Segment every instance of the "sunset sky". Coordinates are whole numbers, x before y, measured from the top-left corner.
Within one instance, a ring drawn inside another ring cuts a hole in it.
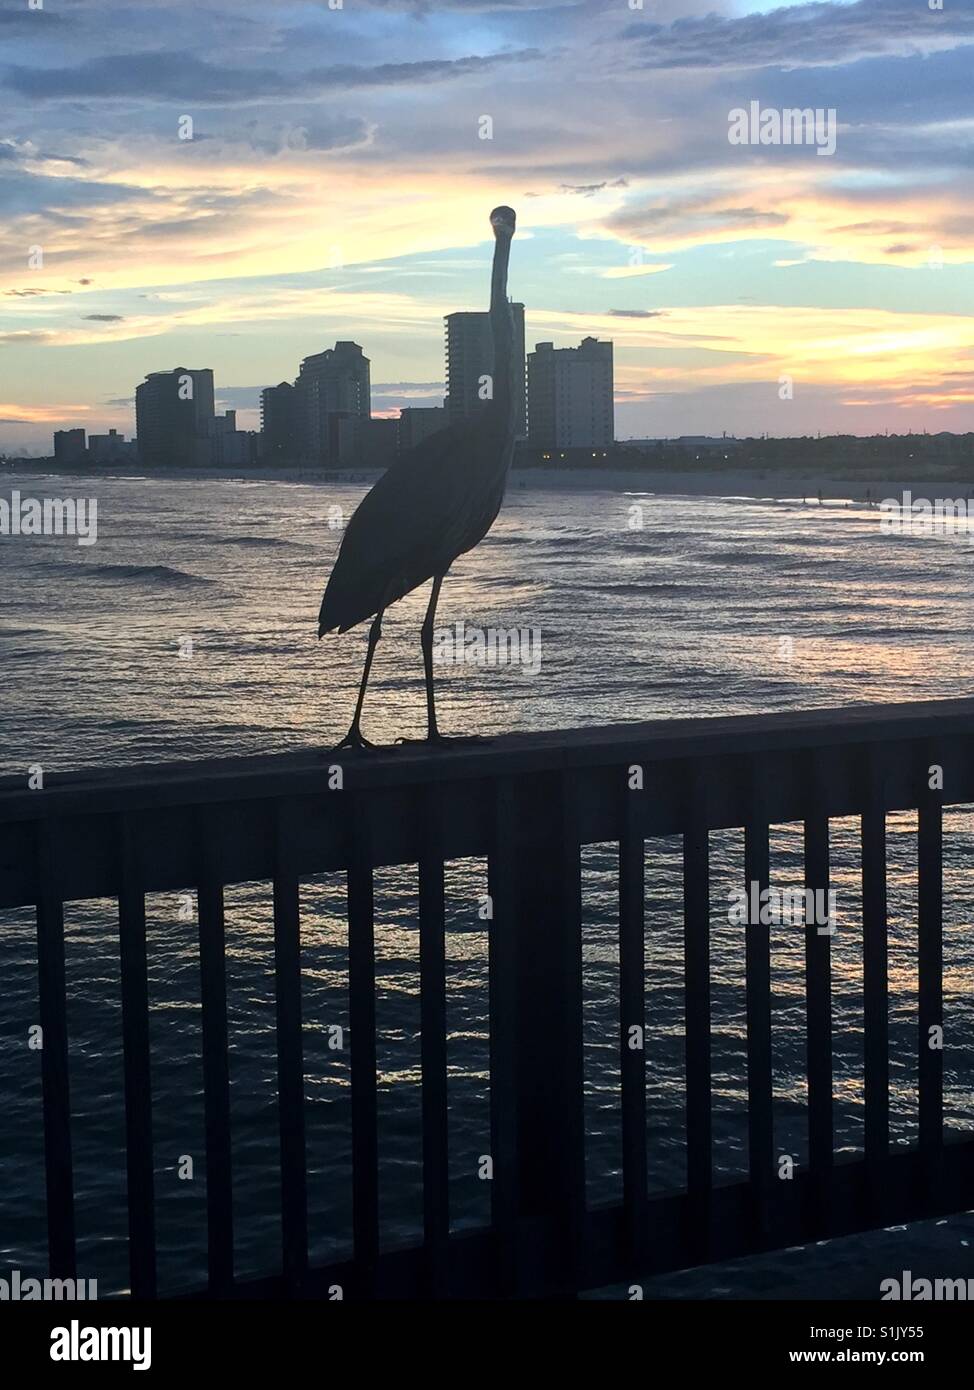
[[[487,214],[500,201],[518,209],[509,288],[526,305],[527,341],[572,345],[587,333],[615,340],[617,437],[718,433],[974,429],[974,0],[869,0],[785,5],[768,0],[458,0],[306,0],[115,0],[0,0],[0,449],[48,453],[53,427],[133,430],[133,389],[146,372],[180,365],[215,369],[219,403],[254,428],[260,387],[294,377],[300,358],[349,337],[371,358],[374,411],[443,400],[443,313],[486,307],[491,243]],[[839,130],[834,157],[807,146],[732,146],[727,115],[754,100],[764,107],[835,108]],[[794,400],[779,399],[780,376],[794,378]],[[493,139],[479,138],[489,115]]]

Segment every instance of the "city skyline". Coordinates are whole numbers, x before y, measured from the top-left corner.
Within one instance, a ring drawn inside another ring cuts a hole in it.
[[[0,13],[9,63],[0,73],[7,117],[0,145],[0,198],[8,211],[0,263],[0,450],[44,452],[54,428],[132,429],[128,384],[163,362],[220,361],[219,405],[255,426],[258,392],[322,342],[366,336],[378,371],[372,406],[380,415],[441,400],[442,315],[483,308],[469,294],[490,261],[485,212],[502,200],[519,206],[519,259],[510,294],[529,307],[531,341],[571,347],[587,334],[615,341],[617,438],[709,434],[970,430],[974,415],[974,211],[966,175],[974,11],[907,0],[775,4],[770,0],[687,0],[575,4],[497,0],[419,6],[400,0],[343,5],[174,3],[118,6],[108,27],[102,6],[76,0],[68,11],[8,7]],[[732,115],[755,107],[833,112],[834,149],[732,142]]]
[[[241,429],[260,434],[266,433],[265,412],[281,391],[296,390],[307,375],[343,349],[351,349],[364,364],[364,377],[351,413],[366,415],[373,419],[398,421],[404,412],[425,415],[441,412],[444,423],[468,416],[477,406],[483,374],[490,371],[492,348],[487,313],[464,310],[444,315],[445,340],[443,381],[423,384],[437,393],[419,401],[374,408],[375,390],[370,383],[371,359],[364,357],[363,347],[353,340],[336,340],[335,346],[304,355],[293,382],[286,380],[241,391],[238,387],[220,388],[215,382],[213,368],[152,367],[130,397],[131,410],[121,423],[111,426],[110,435],[138,437],[139,398],[154,378],[168,378],[184,371],[193,377],[208,376],[206,396],[208,415],[232,417],[235,430],[237,413],[242,414]],[[525,305],[512,302],[516,333],[516,354],[520,360],[519,379],[525,402],[519,415],[518,432],[527,440],[528,364],[538,350],[552,350],[553,343],[537,343],[529,355],[525,335]],[[569,344],[558,350],[558,357],[573,357],[589,343],[608,350],[606,380],[601,387],[608,392],[607,410],[610,423],[607,438],[584,442],[610,442],[613,386],[612,342],[587,335],[579,345]],[[56,424],[52,435],[85,435],[87,425]],[[349,402],[322,403],[322,410],[347,414]],[[574,390],[585,395],[592,385],[579,379]],[[34,449],[23,456],[43,455],[43,450]],[[555,448],[558,441],[554,438],[543,441]],[[455,385],[450,395],[451,364]],[[86,423],[94,427],[99,423],[91,416]],[[93,427],[90,437],[99,438]],[[241,406],[242,397],[250,398]]]
[[[128,440],[113,427],[108,435],[91,434],[88,446],[84,426],[53,431],[54,461],[74,464],[85,461],[130,462],[136,457],[143,466],[225,467],[261,463],[300,462],[314,466],[388,466],[397,455],[438,430],[478,415],[489,396],[494,362],[493,338],[487,313],[446,314],[445,370],[449,386],[439,406],[401,407],[398,413],[372,411],[371,362],[359,343],[346,339],[302,359],[294,379],[261,388],[258,430],[238,427],[237,409],[216,410],[222,403],[212,367],[154,369],[135,389],[135,439]],[[515,436],[528,443],[528,402],[538,415],[530,431],[530,444],[537,448],[599,447],[613,443],[613,343],[586,337],[578,347],[554,351],[551,343],[539,343],[535,353],[525,354],[523,304],[512,304],[516,389],[521,402],[515,414]],[[530,377],[534,359],[547,365]]]

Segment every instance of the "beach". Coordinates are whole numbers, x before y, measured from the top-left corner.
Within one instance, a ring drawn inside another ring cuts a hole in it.
[[[694,466],[681,469],[563,468],[514,467],[509,477],[508,491],[523,489],[589,490],[674,496],[808,501],[853,502],[899,498],[907,490],[915,497],[967,497],[974,489],[974,464],[965,478],[948,477],[943,470],[914,470],[908,475],[875,476],[850,469],[827,477],[787,470],[704,469]],[[384,470],[330,470],[295,467],[196,470],[179,468],[144,470],[135,467],[67,470],[53,467],[50,461],[22,461],[8,470],[20,476],[143,481],[150,480],[181,482],[278,482],[291,484],[372,486]]]

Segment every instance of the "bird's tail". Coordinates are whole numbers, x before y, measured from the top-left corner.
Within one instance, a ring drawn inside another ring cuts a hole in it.
[[[318,640],[327,633],[334,631],[344,632],[368,615],[356,610],[361,606],[349,604],[349,595],[344,593],[333,572],[326,587],[318,615]]]

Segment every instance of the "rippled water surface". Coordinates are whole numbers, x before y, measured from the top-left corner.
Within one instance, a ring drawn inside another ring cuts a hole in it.
[[[546,729],[661,716],[715,714],[968,694],[974,662],[973,549],[962,542],[880,535],[878,515],[855,506],[520,488],[515,477],[503,514],[482,547],[460,560],[443,588],[440,623],[540,630],[541,669],[444,667],[438,676],[441,725],[447,731]],[[26,779],[29,770],[116,765],[332,744],[346,729],[364,656],[365,629],[316,642],[315,621],[323,583],[361,485],[7,478],[27,496],[97,495],[99,540],[0,537],[4,584],[0,619],[2,771]],[[114,903],[70,903],[65,914],[80,1272],[112,1289],[125,1286],[125,1183],[117,932]],[[148,899],[156,1177],[162,1287],[199,1283],[205,1252],[205,1191],[196,900],[187,892]],[[279,1267],[272,921],[269,883],[231,886],[226,893],[238,1273],[266,1273]],[[303,884],[304,1033],[313,1257],[342,1253],[351,1240],[348,1057],[348,1023],[343,877],[335,874]],[[409,1240],[421,1227],[417,886],[414,868],[376,873],[383,1239]],[[0,913],[2,977],[0,1255],[8,1265],[40,1271],[45,1263],[39,1057],[25,1043],[37,1013],[31,914]],[[468,859],[448,866],[448,986],[452,1207],[456,1225],[486,1221],[489,1194],[476,1169],[489,1144],[485,923],[478,916],[486,866]],[[653,1186],[678,1187],[683,1179],[683,967],[680,841],[660,839],[647,845],[649,1147]],[[614,846],[590,846],[583,857],[588,1174],[591,1201],[614,1197],[621,1189],[616,1047],[617,968]],[[728,923],[728,892],[743,879],[743,835],[712,835],[712,946],[716,1160],[725,1177],[747,1170],[743,930]],[[948,1125],[970,1130],[974,1027],[970,816],[960,808],[947,813],[945,831],[945,1111]],[[862,985],[857,822],[832,822],[838,933],[833,942],[837,1143],[862,1147]],[[897,1143],[916,1140],[916,823],[905,814],[889,819],[892,1117]],[[801,1162],[805,1154],[803,936],[797,927],[773,928],[776,1144]],[[379,741],[422,732],[424,712],[418,633],[426,591],[389,611],[366,709],[365,731]],[[771,881],[786,887],[802,882],[800,826],[773,828]]]

